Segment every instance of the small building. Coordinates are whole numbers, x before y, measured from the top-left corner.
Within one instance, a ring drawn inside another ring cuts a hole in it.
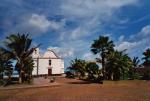
[[[48,50],[44,53],[43,57],[40,53],[40,51],[38,47],[33,53],[32,56],[34,60],[34,68],[32,74],[34,76],[42,76],[49,75],[47,76],[54,75],[60,75],[64,73],[64,60],[57,55],[53,50],[47,49]]]

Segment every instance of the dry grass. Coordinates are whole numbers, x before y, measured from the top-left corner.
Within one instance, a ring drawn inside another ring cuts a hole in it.
[[[137,81],[139,80],[131,81],[115,81],[117,82],[111,81],[104,81],[104,83],[103,85],[99,84],[94,84],[85,82],[78,80],[69,79],[61,78],[57,78],[56,81],[61,83],[63,85],[59,87],[52,87],[33,89],[26,89],[14,90],[0,91],[0,101],[150,101],[150,81]]]

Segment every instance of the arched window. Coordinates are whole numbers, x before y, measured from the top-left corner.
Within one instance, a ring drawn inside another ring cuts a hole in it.
[[[49,65],[51,65],[51,60],[49,60]]]

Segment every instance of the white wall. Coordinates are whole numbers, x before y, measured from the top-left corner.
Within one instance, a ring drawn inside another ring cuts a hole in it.
[[[61,63],[63,63],[61,59],[51,59],[52,63],[51,65],[52,67],[52,74],[60,74],[64,73],[64,65]]]
[[[38,70],[39,75],[42,74],[48,74],[48,66],[49,62],[48,64],[48,59],[39,59],[39,72]]]
[[[32,75],[37,75],[37,67],[34,67],[32,73]]]

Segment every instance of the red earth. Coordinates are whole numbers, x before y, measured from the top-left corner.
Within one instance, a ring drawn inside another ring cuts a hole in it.
[[[85,82],[80,80],[74,79],[68,79],[61,77],[56,77],[56,82],[60,84],[60,86],[54,87],[37,88],[23,89],[5,90],[1,90],[0,93],[0,101],[150,101],[150,81],[141,81],[137,80],[125,81],[104,81],[104,84],[100,84]]]

